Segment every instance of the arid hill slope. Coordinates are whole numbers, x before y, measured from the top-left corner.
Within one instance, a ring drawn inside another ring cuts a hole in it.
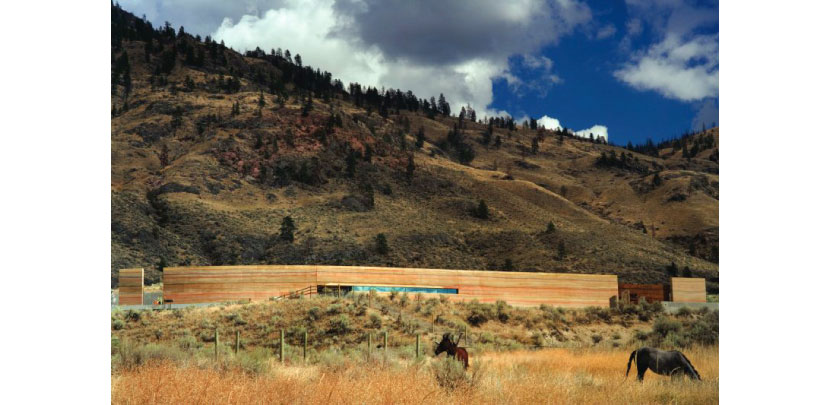
[[[160,38],[147,41],[132,33],[140,20],[114,7],[113,16],[113,114],[111,129],[112,282],[115,286],[118,267],[145,267],[149,283],[159,279],[162,266],[192,264],[317,263],[558,272],[615,273],[624,281],[655,282],[667,279],[666,266],[672,262],[710,280],[710,287],[717,289],[718,203],[718,159],[708,159],[717,150],[718,128],[694,136],[714,136],[715,144],[689,159],[668,147],[654,157],[611,146],[544,131],[495,127],[487,145],[481,141],[488,125],[462,120],[460,140],[476,154],[469,164],[460,163],[458,149],[447,143],[447,136],[460,121],[458,117],[392,108],[386,111],[357,106],[348,92],[310,92],[297,84],[298,67],[242,55],[223,47],[218,50],[186,34],[143,34]],[[297,228],[293,243],[278,237],[284,216],[291,216]],[[384,232],[390,252],[378,252],[375,237]],[[481,200],[486,203],[490,216],[484,220],[474,214]],[[423,126],[425,139],[422,147],[417,146],[417,131]],[[129,93],[124,82],[124,65],[129,65]],[[408,175],[410,155],[415,169]],[[538,150],[533,153],[533,138],[537,138]],[[556,229],[546,232],[549,221]]]

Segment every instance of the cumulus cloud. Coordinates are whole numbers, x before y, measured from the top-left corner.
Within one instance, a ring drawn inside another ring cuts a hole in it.
[[[591,23],[591,8],[578,0],[491,0],[463,1],[423,0],[252,0],[236,2],[205,2],[192,0],[141,2],[126,0],[121,4],[140,15],[145,12],[151,21],[169,20],[175,25],[184,25],[188,31],[212,36],[237,50],[281,48],[301,54],[305,63],[329,71],[344,82],[358,82],[364,85],[411,90],[420,97],[427,98],[443,92],[455,111],[468,103],[479,112],[494,114],[499,112],[487,109],[493,100],[492,85],[494,80],[505,80],[518,89],[546,89],[563,80],[552,71],[553,61],[538,54],[542,47],[557,43],[560,38],[573,32],[577,27]],[[509,58],[522,54],[529,68],[541,70],[539,81],[524,82],[512,72]]]
[[[549,117],[545,115],[537,120],[537,125],[543,126],[547,129],[552,130],[562,127],[559,120],[555,118]]]
[[[680,0],[664,1],[642,0],[627,0],[630,13],[639,17],[629,21],[628,34],[622,43],[624,47],[630,46],[630,38],[639,34],[642,30],[640,19],[647,21],[660,39],[649,46],[647,50],[634,53],[630,61],[614,72],[614,76],[619,80],[639,90],[648,90],[655,91],[666,97],[684,101],[696,101],[718,96],[719,82],[719,63],[718,34],[701,34],[698,28],[710,26],[717,23],[717,10],[695,8]]]
[[[589,138],[593,133],[594,139],[603,138],[607,141],[609,140],[608,135],[608,128],[603,125],[595,125],[590,128],[577,131],[574,132],[575,135],[585,138]]]
[[[605,140],[609,140],[608,130],[607,126],[601,125],[595,125],[586,129],[575,131],[571,131],[574,135],[585,138],[589,138],[592,133],[595,139],[602,136]],[[537,119],[537,125],[542,126],[548,130],[553,130],[564,127],[561,123],[559,119],[545,115]],[[518,120],[520,122],[530,119],[526,116]]]

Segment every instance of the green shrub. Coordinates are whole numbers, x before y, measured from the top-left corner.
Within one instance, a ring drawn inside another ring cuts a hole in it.
[[[370,327],[376,329],[380,329],[382,326],[382,319],[379,314],[373,313],[369,315],[370,321]]]
[[[670,333],[676,333],[681,331],[682,325],[679,321],[673,320],[666,317],[660,317],[655,320],[653,327],[653,333],[658,335],[662,337],[666,337]]]
[[[343,309],[342,305],[338,304],[330,304],[326,309],[326,313],[329,315],[337,315],[342,313]]]
[[[178,339],[177,343],[179,348],[183,350],[190,350],[199,348],[200,345],[195,337],[189,334]]]
[[[685,306],[682,307],[677,310],[676,314],[677,316],[684,317],[688,317],[692,315],[692,310],[689,308]]]
[[[496,302],[496,308],[497,316],[501,323],[506,323],[510,319],[510,315],[509,308],[505,301],[500,300]]]
[[[125,322],[119,319],[116,319],[116,320],[112,322],[112,329],[116,330],[120,330],[124,328],[125,324]]]
[[[595,334],[591,336],[591,338],[594,344],[596,344],[602,341],[604,337],[598,334]]]
[[[129,321],[133,321],[134,322],[140,320],[141,316],[140,312],[131,309],[126,311],[125,315],[125,319]]]
[[[247,320],[246,322],[239,313],[233,313],[225,315],[225,320],[234,323],[234,325],[240,326],[245,325],[247,324]]]
[[[545,345],[545,339],[544,334],[538,331],[534,331],[531,337],[531,341],[533,345],[537,347],[541,347]]]
[[[334,335],[344,335],[351,332],[352,330],[349,318],[345,315],[342,314],[336,318],[331,320],[327,329],[327,333]]]
[[[314,306],[308,310],[308,314],[307,315],[308,319],[312,321],[319,320],[322,316],[322,311],[320,307]]]
[[[491,320],[496,318],[496,313],[491,305],[483,304],[473,301],[468,306],[470,309],[470,313],[467,318],[470,325],[477,327]]]
[[[479,386],[484,373],[484,369],[479,362],[471,362],[469,370],[465,370],[461,362],[448,356],[431,364],[432,372],[438,383],[442,388],[449,392],[459,389],[467,390]]]
[[[250,351],[241,351],[235,356],[231,357],[231,364],[237,367],[247,373],[253,375],[258,375],[265,374],[270,368],[270,360],[272,356],[270,350],[260,347]]]

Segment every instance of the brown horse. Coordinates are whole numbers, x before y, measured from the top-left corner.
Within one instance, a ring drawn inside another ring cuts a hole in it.
[[[460,335],[455,342],[452,341],[452,337],[449,333],[445,333],[442,338],[441,342],[435,342],[437,345],[435,352],[436,356],[446,351],[448,355],[454,357],[463,363],[465,369],[467,369],[469,364],[469,356],[465,348],[459,347],[457,346],[460,341]]]

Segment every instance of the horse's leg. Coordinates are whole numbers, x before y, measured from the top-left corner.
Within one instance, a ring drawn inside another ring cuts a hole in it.
[[[637,369],[637,373],[638,373],[637,377],[640,382],[643,382],[644,375],[646,371],[647,371],[649,367],[648,362],[648,358],[642,358],[647,356],[637,356],[637,365],[636,363]]]

